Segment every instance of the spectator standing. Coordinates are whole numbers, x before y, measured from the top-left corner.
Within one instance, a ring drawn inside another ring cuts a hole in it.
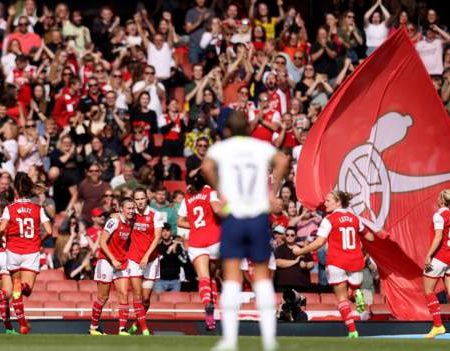
[[[36,122],[32,120],[28,120],[25,124],[25,132],[18,137],[19,154],[17,170],[19,172],[23,172],[27,173],[31,166],[43,166],[43,157],[47,155],[48,149],[48,144],[45,138],[38,135]]]
[[[160,185],[156,189],[154,197],[149,206],[159,212],[164,216],[165,214],[165,221],[170,225],[170,229],[173,228],[172,231],[176,236],[177,230],[176,232],[177,224],[177,214],[174,208],[173,208],[168,200],[168,190],[164,186]]]
[[[444,44],[450,42],[450,35],[439,27],[433,24],[427,27],[425,35],[416,45],[416,49],[424,64],[427,70],[428,74],[433,75],[442,75],[443,71],[443,48]]]
[[[378,47],[381,45],[388,35],[388,25],[390,18],[390,13],[382,3],[382,0],[377,0],[373,6],[365,13],[364,18],[364,28],[366,36],[366,43],[367,49],[366,54],[369,55]],[[377,12],[378,6],[381,10],[382,14],[378,10]]]

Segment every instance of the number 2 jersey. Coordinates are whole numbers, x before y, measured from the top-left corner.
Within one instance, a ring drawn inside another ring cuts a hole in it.
[[[450,209],[446,207],[441,207],[433,216],[433,229],[432,227],[433,237],[436,230],[442,230],[443,232],[441,244],[434,255],[435,258],[449,265],[450,265]]]
[[[179,216],[183,217],[187,217],[190,225],[190,232],[188,242],[190,247],[207,247],[217,243],[220,241],[220,227],[217,218],[212,209],[211,202],[219,201],[217,193],[208,186],[204,186],[202,190],[199,193],[195,194],[186,193],[185,197],[180,206],[178,213]]]
[[[317,233],[318,236],[328,239],[328,247],[326,259],[326,264],[335,266],[350,272],[354,272],[362,270],[365,265],[360,235],[365,233],[365,228],[361,222],[360,218],[347,209],[337,209],[322,220]]]
[[[40,206],[27,199],[20,199],[5,207],[2,216],[2,220],[8,221],[8,225],[6,229],[6,249],[17,254],[28,254],[35,253],[40,251],[41,241],[40,231],[41,223],[49,222],[49,219],[45,213],[44,209]]]

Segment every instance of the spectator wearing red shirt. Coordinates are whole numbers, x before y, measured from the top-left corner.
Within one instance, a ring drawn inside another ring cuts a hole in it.
[[[162,116],[163,120],[163,124],[159,127],[164,137],[162,148],[162,154],[167,156],[171,156],[180,157],[183,155],[183,134],[187,128],[188,121],[184,113],[180,111],[179,105],[177,99],[172,99],[168,105],[167,112]]]
[[[7,45],[8,42],[14,40],[18,40],[22,49],[22,53],[26,55],[30,54],[31,48],[38,48],[42,45],[42,40],[40,36],[34,33],[28,31],[29,21],[27,16],[20,16],[19,19],[17,28],[18,30],[10,34],[6,39],[4,45]]]
[[[272,142],[273,137],[273,133],[277,131],[280,125],[280,116],[279,112],[273,109],[269,105],[269,98],[268,93],[264,92],[259,95],[259,105],[257,109],[250,111],[249,115],[249,119],[251,131],[251,136],[264,141]]]
[[[300,144],[301,131],[293,126],[293,119],[291,113],[285,113],[282,117],[281,127],[280,131],[273,134],[273,142],[276,147],[282,149],[291,149]]]
[[[281,198],[277,198],[275,201],[273,208],[273,212],[269,215],[269,220],[273,229],[275,226],[280,225],[286,228],[287,228],[289,224],[289,220],[288,216],[283,213],[283,201]]]
[[[79,92],[81,87],[81,81],[77,78],[71,78],[69,84],[69,88],[63,88],[61,93],[56,100],[53,112],[54,119],[57,124],[61,128],[68,126],[70,117],[74,116],[80,100]]]

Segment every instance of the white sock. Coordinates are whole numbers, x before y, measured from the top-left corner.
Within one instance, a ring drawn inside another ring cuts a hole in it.
[[[253,286],[256,297],[256,303],[257,307],[260,312],[259,324],[264,348],[268,348],[272,346],[276,343],[275,336],[276,338],[276,319],[275,298],[275,294],[272,281],[267,279],[255,282]]]
[[[222,332],[223,336],[222,339],[224,343],[233,347],[237,346],[238,331],[239,325],[238,314],[240,306],[240,299],[239,295],[241,291],[241,284],[235,281],[224,281],[222,288],[222,292],[220,302],[222,313]]]

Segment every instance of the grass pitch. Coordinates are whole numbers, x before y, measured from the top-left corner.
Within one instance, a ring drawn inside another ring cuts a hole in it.
[[[218,337],[198,336],[152,336],[148,337],[136,336],[123,337],[119,336],[102,336],[47,334],[25,335],[27,336],[0,335],[0,351],[7,351],[96,351],[138,351],[142,350],[161,351],[198,351],[209,350],[218,339]],[[370,350],[377,351],[407,350],[422,351],[434,350],[439,351],[450,349],[450,340],[390,339],[366,339],[348,340],[344,338],[331,338],[279,337],[280,351],[329,351],[366,351]],[[261,350],[259,337],[240,337],[240,351],[254,351]]]

